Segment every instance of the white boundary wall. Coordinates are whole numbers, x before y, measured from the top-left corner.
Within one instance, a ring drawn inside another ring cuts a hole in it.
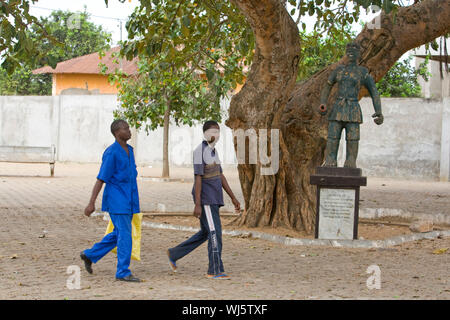
[[[371,117],[373,110],[371,99],[365,98],[360,101],[363,112],[364,122],[361,126],[361,140],[357,165],[362,168],[365,175],[376,176],[428,179],[449,181],[450,171],[450,97],[439,100],[431,100],[416,98],[382,98],[382,107],[385,118],[384,124],[380,126],[374,124]],[[44,146],[57,145],[57,161],[70,162],[100,162],[104,149],[114,141],[109,128],[117,102],[117,95],[62,95],[58,96],[0,96],[0,146]],[[169,159],[172,166],[190,166],[192,162],[192,151],[202,139],[202,125],[177,127],[173,124],[170,129]],[[143,130],[134,133],[130,144],[135,147],[136,158],[138,165],[162,165],[162,127],[148,134]],[[217,147],[220,158],[225,166],[236,166],[236,161],[231,130],[221,123],[222,135]],[[339,156],[340,166],[344,160],[345,144],[342,140]],[[227,110],[229,100],[223,100],[222,109]]]

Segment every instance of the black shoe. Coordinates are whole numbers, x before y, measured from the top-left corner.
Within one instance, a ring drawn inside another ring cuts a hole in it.
[[[80,257],[84,262],[86,271],[91,274],[93,273],[92,266],[92,261],[82,252],[80,253]]]
[[[140,282],[142,281],[138,278],[137,278],[132,275],[129,275],[123,278],[117,278],[115,279],[119,281],[134,282]]]

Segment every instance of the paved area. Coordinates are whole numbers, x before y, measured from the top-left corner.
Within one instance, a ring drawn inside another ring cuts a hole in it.
[[[168,269],[165,250],[192,235],[188,232],[143,228],[142,261],[132,263],[132,272],[146,281],[138,284],[121,283],[114,280],[116,262],[114,254],[109,254],[94,266],[94,275],[89,275],[81,268],[81,290],[70,290],[66,287],[68,266],[82,266],[77,254],[102,238],[107,223],[100,218],[84,218],[82,211],[90,195],[99,165],[56,164],[56,178],[48,178],[48,166],[0,163],[0,212],[2,219],[0,226],[0,299],[302,299],[346,299],[350,298],[373,299],[450,299],[450,248],[450,238],[417,241],[385,249],[351,249],[320,247],[291,247],[262,240],[225,236],[223,258],[226,270],[233,278],[227,282],[205,279],[207,257],[205,244],[179,262],[179,274],[173,274]],[[369,185],[362,195],[364,206],[370,195],[370,207],[381,206],[408,210],[449,213],[450,183],[397,181],[385,179],[369,179]],[[191,183],[167,182],[151,182],[140,179],[139,184],[143,209],[151,210],[157,203],[165,205],[167,210],[192,211]],[[366,284],[370,276],[366,271],[371,264],[380,267],[380,289],[369,289]],[[236,172],[224,170],[236,194],[241,197]],[[155,176],[159,174],[158,168],[139,168],[140,175]],[[189,169],[172,169],[172,177],[190,177]]]
[[[87,203],[99,169],[99,164],[57,164],[54,178],[49,177],[49,166],[45,164],[28,164],[0,163],[0,207],[14,208],[19,206],[40,207],[45,204],[62,208],[77,208],[84,207]],[[424,215],[443,215],[450,216],[450,182],[424,181],[413,181],[368,177],[368,187],[361,188],[360,205],[360,210],[373,209],[386,209],[401,210],[417,216]],[[188,180],[192,178],[192,168],[171,168],[171,178],[178,179],[184,179],[189,182],[158,182],[150,181],[147,177],[159,177],[162,171],[160,167],[138,167],[139,176],[138,181],[140,196],[141,210],[146,211],[165,212],[191,212],[193,203],[191,193],[193,183]],[[225,168],[224,172],[232,189],[242,204],[243,200],[238,177],[237,170],[232,168]],[[223,212],[234,212],[231,202],[225,193],[225,207],[220,210]],[[97,208],[101,207],[100,195],[97,204]]]
[[[87,205],[99,168],[99,164],[56,164],[55,177],[49,177],[49,166],[44,164],[20,164],[0,163],[0,206],[9,208],[20,207],[36,208],[49,207],[80,209]],[[138,189],[140,194],[141,211],[191,212],[193,203],[191,194],[192,182],[156,182],[148,181],[147,177],[161,175],[161,170],[157,168],[139,167]],[[226,173],[230,180],[230,184],[238,197],[243,201],[236,172],[230,171]],[[187,168],[172,169],[172,178],[179,179],[183,178],[192,179],[191,170]],[[233,207],[229,199],[225,199],[226,203],[226,210],[233,211]],[[95,207],[101,209],[101,193]]]

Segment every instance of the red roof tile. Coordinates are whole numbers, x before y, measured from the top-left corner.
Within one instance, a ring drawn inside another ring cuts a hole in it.
[[[128,74],[133,74],[137,73],[137,58],[135,58],[131,61],[124,59],[120,59],[118,64],[113,62],[113,59],[110,53],[119,51],[121,47],[115,47],[106,52],[105,56],[101,60],[97,52],[57,63],[56,69],[47,66],[33,70],[33,74],[54,73],[72,73],[95,74],[100,74],[101,70],[99,66],[100,61],[108,67],[107,74],[112,73],[121,66],[123,71]]]

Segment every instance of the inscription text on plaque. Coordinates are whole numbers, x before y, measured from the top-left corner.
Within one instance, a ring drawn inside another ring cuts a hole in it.
[[[356,191],[352,189],[320,188],[319,223],[319,230],[318,239],[353,239],[355,218],[354,216],[355,210],[355,203]]]

